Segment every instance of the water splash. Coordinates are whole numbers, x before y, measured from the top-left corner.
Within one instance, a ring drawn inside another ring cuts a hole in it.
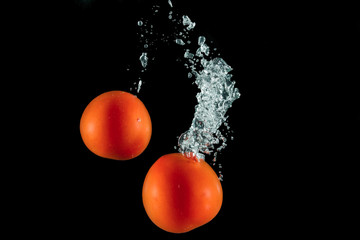
[[[139,60],[145,71],[148,64],[148,60],[147,52],[152,52],[157,44],[167,43],[168,44],[176,44],[184,49],[184,53],[183,57],[185,66],[189,71],[187,75],[188,79],[195,79],[195,83],[198,87],[200,91],[196,96],[198,103],[195,107],[195,113],[190,128],[178,138],[178,151],[184,154],[194,154],[200,159],[204,159],[206,155],[213,155],[213,166],[215,166],[216,159],[219,152],[227,146],[227,139],[229,131],[226,114],[234,101],[240,97],[239,89],[235,88],[235,83],[232,79],[231,66],[226,63],[225,60],[216,55],[216,48],[210,48],[211,42],[208,42],[205,36],[198,36],[196,40],[192,41],[191,34],[196,24],[186,15],[180,15],[175,12],[170,0],[168,2],[171,8],[165,18],[174,29],[173,33],[165,34],[160,32],[154,31],[153,26],[146,18],[138,22],[140,31],[139,35],[144,48]],[[153,7],[154,15],[161,8],[156,5]],[[140,78],[137,88],[138,93],[143,83]],[[197,44],[197,49],[192,52],[192,42]],[[220,128],[223,124],[227,128],[223,130]],[[219,171],[219,176],[222,180],[222,175]]]
[[[198,159],[204,159],[206,154],[212,153],[216,145],[222,143],[220,147],[216,148],[216,152],[222,150],[226,145],[226,139],[219,129],[221,125],[227,120],[226,111],[231,107],[233,102],[241,96],[238,89],[234,87],[235,82],[231,80],[232,76],[229,72],[233,69],[221,58],[215,58],[209,61],[202,59],[201,63],[203,68],[200,72],[193,71],[196,77],[195,83],[201,91],[196,96],[198,103],[195,107],[195,112],[190,129],[181,135],[178,142],[179,151],[185,154],[193,153]]]

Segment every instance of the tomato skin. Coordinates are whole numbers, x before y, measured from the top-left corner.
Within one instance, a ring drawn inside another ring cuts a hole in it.
[[[158,159],[149,170],[144,181],[142,196],[145,210],[152,222],[163,230],[174,233],[182,233],[187,232],[207,223],[215,217],[221,208],[223,198],[223,194],[221,184],[216,174],[210,166],[203,160],[198,161],[194,158],[190,158],[186,157],[180,153],[174,153],[165,155]]]
[[[101,157],[118,160],[126,160],[134,158],[141,154],[145,149],[150,141],[152,130],[151,120],[148,111],[142,102],[135,96],[129,93],[121,91],[110,91],[102,94],[93,99],[84,110],[80,122],[80,131],[82,139],[89,150]]]

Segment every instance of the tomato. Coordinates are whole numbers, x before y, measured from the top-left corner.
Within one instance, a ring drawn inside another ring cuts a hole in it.
[[[152,130],[151,120],[148,112],[143,103],[135,96],[129,93],[121,91],[109,91],[98,96],[90,102],[83,112],[80,122],[80,132],[83,140],[88,149],[97,155],[106,158],[118,160],[126,160],[134,158],[141,154],[145,149],[150,141]]]
[[[162,156],[157,160],[149,170],[145,178],[142,195],[144,207],[147,214],[153,223],[163,230],[174,233],[182,233],[187,232],[207,223],[215,217],[221,208],[223,198],[223,194],[221,184],[214,170],[202,159],[199,161],[193,157],[187,157],[179,153],[175,153]]]

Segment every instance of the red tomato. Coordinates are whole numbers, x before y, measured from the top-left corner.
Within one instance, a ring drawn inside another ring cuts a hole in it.
[[[174,233],[182,233],[187,232],[207,223],[215,217],[221,208],[223,198],[223,194],[221,184],[216,174],[210,166],[203,160],[198,161],[194,158],[189,158],[179,153],[164,155],[155,162],[148,172],[144,182],[142,195],[144,207],[149,217],[157,226],[166,231]]]
[[[141,154],[145,149],[150,141],[152,130],[151,120],[148,111],[142,102],[135,96],[129,93],[121,91],[110,91],[100,95],[91,101],[83,112],[80,122],[80,132],[83,140],[88,149],[97,155],[106,158],[118,160],[126,160],[134,158]]]

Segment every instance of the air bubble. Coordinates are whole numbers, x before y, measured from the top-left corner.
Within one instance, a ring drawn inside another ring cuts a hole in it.
[[[221,174],[219,173],[218,179],[221,181],[223,181],[223,174]]]
[[[141,65],[145,68],[146,68],[148,59],[147,54],[148,53],[143,52],[140,57],[139,60],[140,58]]]
[[[185,45],[184,41],[181,39],[177,39],[175,40],[176,44],[182,45]]]
[[[196,25],[194,21],[193,23],[187,15],[183,15],[185,16],[182,16],[183,22],[182,22],[184,26],[187,26],[187,28],[185,29],[189,30],[193,29],[195,26]]]
[[[203,36],[199,36],[198,41],[198,45],[200,46],[204,44],[206,40],[207,39]]]
[[[140,79],[138,83],[137,91],[139,94],[142,84],[142,80]]]

